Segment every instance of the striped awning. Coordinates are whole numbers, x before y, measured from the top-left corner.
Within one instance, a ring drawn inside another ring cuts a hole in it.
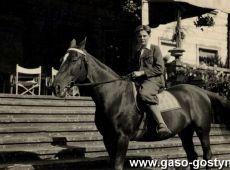
[[[230,13],[230,0],[147,0],[149,3],[149,25],[152,27],[156,27],[160,24],[165,24],[176,20],[177,12],[179,8],[181,12],[181,18],[183,19],[193,17],[200,16],[203,14],[211,12],[213,10],[220,10],[227,13]]]
[[[203,8],[216,9],[220,10],[227,13],[230,13],[230,0],[147,0],[150,2],[162,2],[160,3],[169,2],[180,2],[187,3],[194,6]]]

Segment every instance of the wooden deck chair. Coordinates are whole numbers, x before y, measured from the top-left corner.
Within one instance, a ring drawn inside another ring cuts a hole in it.
[[[53,66],[51,69],[51,79],[49,79],[49,84],[48,82],[49,85],[47,86],[51,87],[53,83],[55,77],[58,72],[58,70],[56,70]],[[54,96],[53,90],[52,92],[52,96]]]
[[[56,70],[53,66],[51,69],[51,82],[53,83],[55,77],[58,72],[58,70]]]
[[[15,92],[16,94],[25,95],[40,95],[41,91],[41,66],[40,66],[36,68],[26,68],[22,67],[17,64],[16,67],[16,75],[13,77],[11,77],[11,81],[13,82],[13,86],[10,87],[14,88],[12,87],[15,86]],[[13,88],[11,91],[12,94],[13,90]]]

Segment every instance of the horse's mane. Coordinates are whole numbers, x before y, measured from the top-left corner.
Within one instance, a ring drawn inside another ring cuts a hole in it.
[[[107,70],[105,71],[111,74],[116,77],[121,77],[116,73],[109,67],[104,64],[96,58],[90,54],[86,51],[87,55],[91,58],[92,58],[94,62],[98,65],[104,70]]]

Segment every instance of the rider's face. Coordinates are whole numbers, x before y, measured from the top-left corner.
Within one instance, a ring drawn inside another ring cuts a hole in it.
[[[141,30],[137,35],[138,44],[142,46],[146,46],[149,40],[150,36],[145,30]]]

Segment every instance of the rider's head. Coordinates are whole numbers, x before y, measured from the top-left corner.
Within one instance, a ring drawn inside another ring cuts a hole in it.
[[[149,26],[145,25],[141,25],[137,27],[135,31],[137,39],[139,45],[144,46],[146,46],[149,40],[151,32],[151,28]]]

